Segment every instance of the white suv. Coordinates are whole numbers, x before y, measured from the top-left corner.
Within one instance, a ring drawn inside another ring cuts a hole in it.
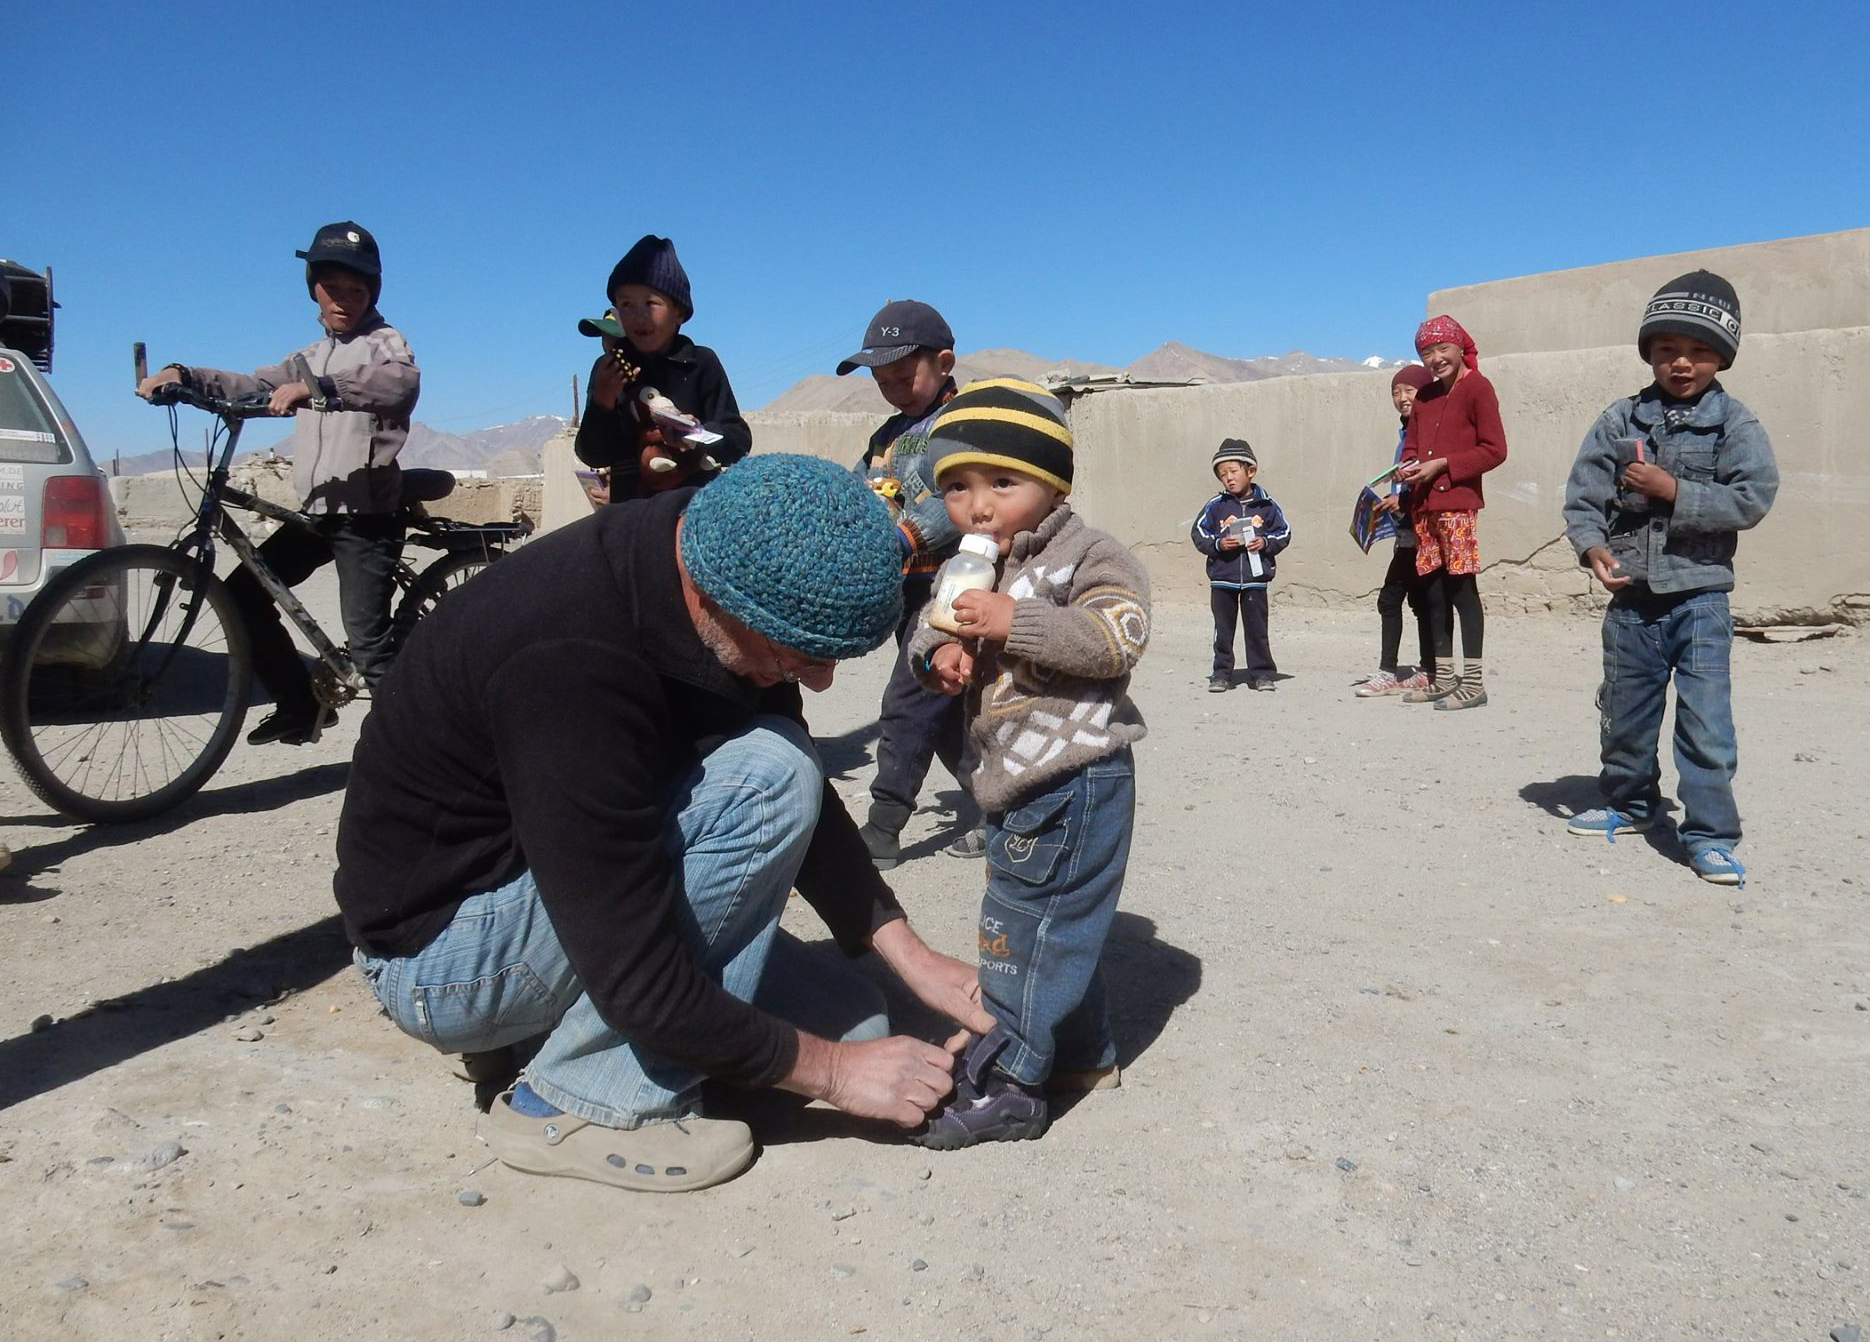
[[[4,645],[30,601],[57,572],[100,549],[125,543],[106,478],[93,462],[83,440],[50,385],[27,356],[0,343],[0,647]]]

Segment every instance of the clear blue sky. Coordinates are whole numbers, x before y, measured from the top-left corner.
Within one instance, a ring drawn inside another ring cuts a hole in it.
[[[602,281],[626,246],[645,231],[672,235],[694,285],[693,337],[719,351],[744,406],[759,406],[806,373],[831,371],[883,299],[915,295],[943,308],[963,350],[997,346],[1123,365],[1171,338],[1227,356],[1404,354],[1430,289],[1620,259],[1870,224],[1870,105],[1862,84],[1870,21],[1861,5],[1745,4],[1040,6],[633,4],[160,5],[141,4],[17,5],[6,21],[7,189],[0,197],[0,255],[55,270],[60,313],[55,384],[101,456],[167,447],[163,416],[130,398],[130,341],[147,340],[153,360],[252,368],[316,336],[295,251],[322,221],[352,217],[376,232],[385,254],[384,313],[409,336],[425,375],[419,419],[454,432],[569,408],[569,380],[594,354],[574,322],[603,308]]]

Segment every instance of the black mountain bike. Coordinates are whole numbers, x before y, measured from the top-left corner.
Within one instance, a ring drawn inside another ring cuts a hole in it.
[[[208,451],[208,473],[194,518],[171,545],[131,544],[91,555],[58,574],[24,611],[0,664],[0,736],[32,792],[60,813],[91,824],[142,820],[172,807],[197,791],[222,764],[244,725],[253,671],[247,634],[225,584],[214,572],[217,539],[228,546],[314,648],[313,686],[322,710],[348,704],[365,686],[346,649],[333,642],[287,586],[268,568],[228,509],[246,510],[288,526],[313,526],[309,515],[275,505],[228,484],[229,468],[245,420],[270,416],[264,394],[229,402],[175,385],[161,388],[180,456],[175,403],[191,405],[218,417]],[[392,620],[397,645],[440,600],[530,532],[529,523],[471,525],[429,516],[421,505],[448,494],[455,481],[446,471],[407,470],[402,473],[405,543],[394,575],[401,592]],[[410,546],[438,551],[442,556],[419,570],[408,562]]]

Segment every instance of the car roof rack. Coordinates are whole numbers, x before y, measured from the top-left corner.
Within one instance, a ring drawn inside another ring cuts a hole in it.
[[[48,266],[42,273],[0,257],[0,344],[16,350],[27,357],[43,372],[51,373],[54,338],[53,314],[58,306],[53,297],[52,271]]]

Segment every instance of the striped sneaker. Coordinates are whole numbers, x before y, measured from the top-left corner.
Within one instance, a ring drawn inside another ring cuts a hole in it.
[[[1403,685],[1394,674],[1388,671],[1380,670],[1355,687],[1354,694],[1358,697],[1377,697],[1398,693],[1403,689]]]

